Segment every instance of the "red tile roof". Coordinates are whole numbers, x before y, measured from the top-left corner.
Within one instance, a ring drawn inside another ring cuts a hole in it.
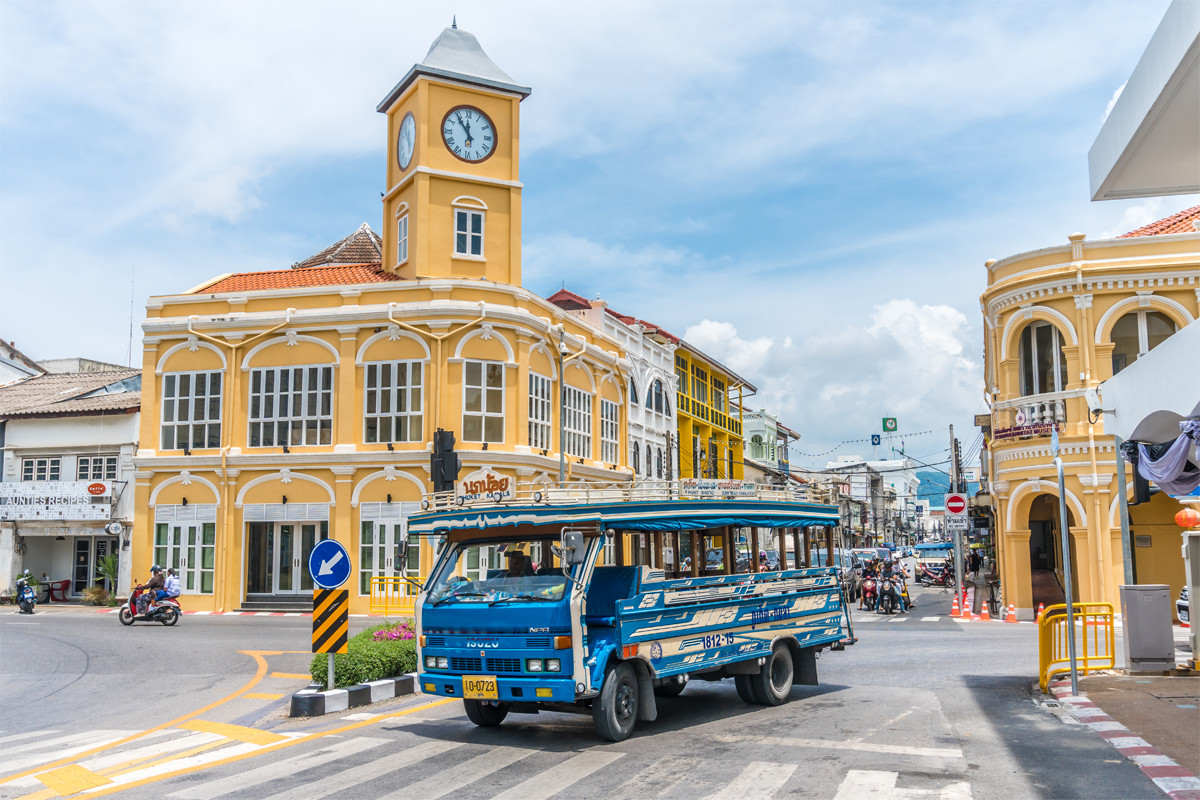
[[[378,266],[369,264],[358,264],[301,268],[258,272],[238,273],[217,279],[211,284],[199,288],[194,292],[200,294],[325,286],[364,284],[403,280],[399,276],[381,271]]]
[[[1122,235],[1116,238],[1124,238],[1185,233],[1192,233],[1197,231],[1196,223],[1200,221],[1200,205],[1198,205],[1147,225]]]
[[[682,340],[653,323],[620,313],[606,306],[606,312],[627,325],[642,325],[648,334],[662,336],[677,346]],[[581,296],[564,288],[546,298],[552,303],[566,310],[585,310],[591,307],[591,303]]]
[[[377,264],[382,264],[382,238],[374,233],[365,221],[356,231],[321,251],[303,260],[293,264],[291,268],[298,269],[319,266]]]

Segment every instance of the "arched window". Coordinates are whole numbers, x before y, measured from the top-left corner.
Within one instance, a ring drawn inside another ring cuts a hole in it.
[[[635,404],[639,402],[639,398],[635,382],[631,378],[629,387],[630,391],[630,401]]]
[[[661,480],[663,477],[663,453],[662,448],[657,448],[656,467],[656,477]]]
[[[653,477],[653,451],[649,444],[647,444],[646,451],[645,476],[648,479]]]
[[[1062,391],[1067,384],[1067,368],[1062,346],[1062,339],[1057,329],[1051,323],[1038,321],[1030,324],[1021,333],[1020,354],[1021,395],[1025,396]]]
[[[647,396],[646,406],[659,414],[668,413],[664,389],[660,380],[655,380],[651,386]]]
[[[763,459],[765,456],[765,451],[763,445],[763,438],[758,434],[754,434],[751,438],[751,457],[757,459]]]
[[[1112,366],[1114,376],[1176,332],[1176,325],[1170,318],[1161,312],[1142,309],[1122,316],[1112,328],[1111,339],[1114,346],[1112,354]]]
[[[635,441],[632,444],[632,465],[635,476],[640,472],[640,450],[639,443]]]

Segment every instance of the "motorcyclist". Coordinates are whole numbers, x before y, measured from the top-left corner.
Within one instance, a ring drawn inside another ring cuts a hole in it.
[[[156,600],[165,595],[165,581],[163,568],[156,564],[151,567],[151,578],[144,587],[145,591],[143,596],[148,598],[146,611],[148,611],[156,605]]]
[[[884,562],[882,576],[891,580],[891,591],[895,597],[897,608],[902,611],[906,610],[906,605],[904,601],[903,584],[907,576],[906,570],[900,562],[898,555],[891,560]]]
[[[157,599],[170,598],[177,598],[181,593],[181,582],[174,568],[168,568],[163,590],[159,590]]]

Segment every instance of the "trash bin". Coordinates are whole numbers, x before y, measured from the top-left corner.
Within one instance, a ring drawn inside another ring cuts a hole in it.
[[[1160,672],[1174,669],[1176,664],[1172,626],[1172,611],[1169,587],[1165,585],[1148,585],[1126,585],[1121,587],[1121,600],[1125,646],[1125,668],[1131,672]]]

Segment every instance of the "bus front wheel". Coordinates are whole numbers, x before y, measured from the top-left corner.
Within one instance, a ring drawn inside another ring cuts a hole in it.
[[[464,699],[463,701],[466,713],[469,719],[478,726],[485,727],[494,727],[499,725],[505,718],[508,712],[508,705],[503,703],[492,705],[478,700]]]

